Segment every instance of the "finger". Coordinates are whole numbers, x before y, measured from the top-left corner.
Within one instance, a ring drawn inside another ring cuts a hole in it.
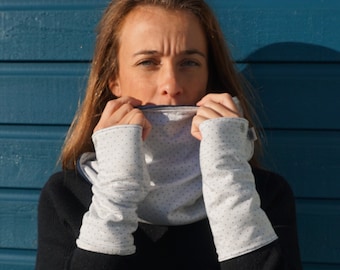
[[[118,107],[116,103],[109,103],[111,104],[107,104],[106,108],[105,108],[101,117],[94,130],[95,131],[119,124],[125,124],[121,121],[127,113],[133,109],[133,107],[129,104],[124,104],[119,107]]]
[[[136,107],[141,105],[141,101],[131,97],[126,96],[116,99],[115,99],[108,101],[104,110],[104,111],[106,110],[112,113],[113,112],[122,106],[122,105],[127,104],[131,105],[131,107]]]
[[[199,106],[207,106],[217,111],[221,111],[223,117],[224,116],[228,116],[229,112],[231,112],[237,115],[239,117],[240,113],[237,106],[233,100],[233,99],[231,95],[227,93],[222,93],[224,94],[209,94],[203,97],[197,104]],[[225,110],[221,107],[212,106],[214,103],[222,105],[225,108],[229,110],[227,111]]]
[[[199,107],[196,115],[193,120],[191,128],[191,135],[200,140],[202,139],[202,135],[201,135],[199,127],[202,122],[206,120],[215,118],[224,117],[240,117],[239,111],[237,106],[230,95],[226,93],[222,94],[209,94],[202,98],[197,104]]]
[[[139,106],[141,103],[140,101],[131,97],[124,97],[116,99],[115,99],[108,101],[102,113],[101,117],[104,118],[108,118],[123,105],[126,104],[130,104],[132,108],[133,107]]]
[[[132,116],[135,112],[135,108],[130,104],[122,104],[110,117],[109,121],[113,124],[123,125],[127,124],[131,124],[130,123]]]
[[[202,138],[202,137],[199,127],[202,122],[209,119],[199,115],[196,115],[193,119],[191,127],[191,132],[192,136],[199,140],[203,139]]]
[[[150,122],[145,118],[145,120],[142,127],[143,127],[142,139],[145,140],[150,133],[152,128],[152,126]]]
[[[142,133],[142,139],[145,140],[149,134],[152,128],[150,123],[145,117],[141,110],[135,108],[130,111],[121,119],[120,123],[127,124],[135,125],[139,125],[141,126],[143,130]]]
[[[130,97],[123,97],[121,98],[120,98],[108,101],[96,126],[94,129],[94,132],[100,129],[106,128],[117,124],[124,124],[120,122],[124,116],[132,110],[133,110],[134,106],[138,106],[142,103],[138,100]]]
[[[206,102],[200,107],[199,108],[197,112],[198,115],[201,115],[207,118],[227,117],[233,118],[234,117],[240,117],[236,107],[236,111],[233,110],[235,106],[230,105],[227,107],[223,105],[210,100]]]

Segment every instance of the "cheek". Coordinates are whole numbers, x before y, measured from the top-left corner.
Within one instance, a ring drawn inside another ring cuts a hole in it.
[[[206,90],[207,84],[205,80],[200,80],[196,79],[196,80],[190,82],[188,86],[187,84],[185,95],[187,99],[187,103],[189,103],[193,105],[197,103],[200,100],[206,95]]]
[[[196,77],[196,78],[192,83],[196,90],[196,95],[199,97],[203,97],[206,93],[207,88],[208,84],[208,77],[207,73],[203,73]]]
[[[123,95],[133,97],[142,101],[148,101],[152,96],[154,92],[153,89],[152,84],[150,81],[142,79],[142,78],[134,76],[129,76],[124,82],[121,86]]]

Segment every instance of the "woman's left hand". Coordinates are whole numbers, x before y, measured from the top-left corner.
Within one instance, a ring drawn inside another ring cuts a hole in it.
[[[209,94],[203,97],[196,105],[199,107],[196,115],[193,119],[191,130],[191,134],[200,141],[202,138],[199,128],[199,125],[204,121],[210,119],[224,117],[235,118],[240,117],[240,113],[237,106],[233,100],[231,95],[227,93],[221,94]]]

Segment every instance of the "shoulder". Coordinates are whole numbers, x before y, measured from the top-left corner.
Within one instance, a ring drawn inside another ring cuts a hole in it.
[[[52,175],[45,184],[41,192],[39,202],[39,216],[49,216],[52,214],[57,215],[59,219],[68,220],[73,219],[73,216],[79,216],[79,218],[87,211],[92,199],[91,185],[80,175],[75,171],[61,171]]]
[[[42,189],[40,196],[38,210],[38,240],[37,267],[43,269],[61,269],[71,252],[75,247],[75,241],[78,236],[83,216],[87,210],[92,198],[91,185],[75,171],[64,171],[53,174],[47,181]]]
[[[255,178],[256,188],[260,196],[261,200],[261,205],[264,209],[280,202],[283,203],[290,203],[293,207],[294,201],[294,196],[293,191],[291,187],[284,177],[274,172],[266,170],[259,168],[253,168],[253,173]]]
[[[270,189],[274,188],[279,189],[284,189],[291,190],[291,188],[289,184],[284,177],[274,172],[260,168],[253,168],[252,170],[254,175],[257,187],[261,189],[266,188],[270,188]]]
[[[56,173],[51,176],[45,184],[42,190],[41,195],[46,195],[54,197],[62,196],[64,199],[67,195],[84,202],[88,201],[92,198],[91,184],[84,179],[81,175],[74,170],[67,170],[65,171],[61,171]]]

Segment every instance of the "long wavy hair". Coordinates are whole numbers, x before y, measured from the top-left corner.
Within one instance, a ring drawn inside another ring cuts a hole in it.
[[[99,23],[97,30],[96,44],[87,86],[85,97],[71,125],[64,144],[61,154],[60,159],[63,169],[74,169],[77,161],[81,155],[86,152],[94,152],[94,147],[91,138],[94,128],[99,120],[107,102],[115,97],[108,88],[109,81],[114,80],[118,74],[119,65],[118,60],[118,54],[120,46],[119,40],[122,27],[125,18],[135,7],[144,5],[155,6],[170,10],[182,10],[193,13],[198,19],[205,33],[208,46],[208,78],[207,93],[222,93],[227,92],[239,99],[246,119],[253,125],[253,112],[245,94],[245,85],[235,68],[223,34],[216,17],[210,7],[202,0],[112,0],[106,9]]]

